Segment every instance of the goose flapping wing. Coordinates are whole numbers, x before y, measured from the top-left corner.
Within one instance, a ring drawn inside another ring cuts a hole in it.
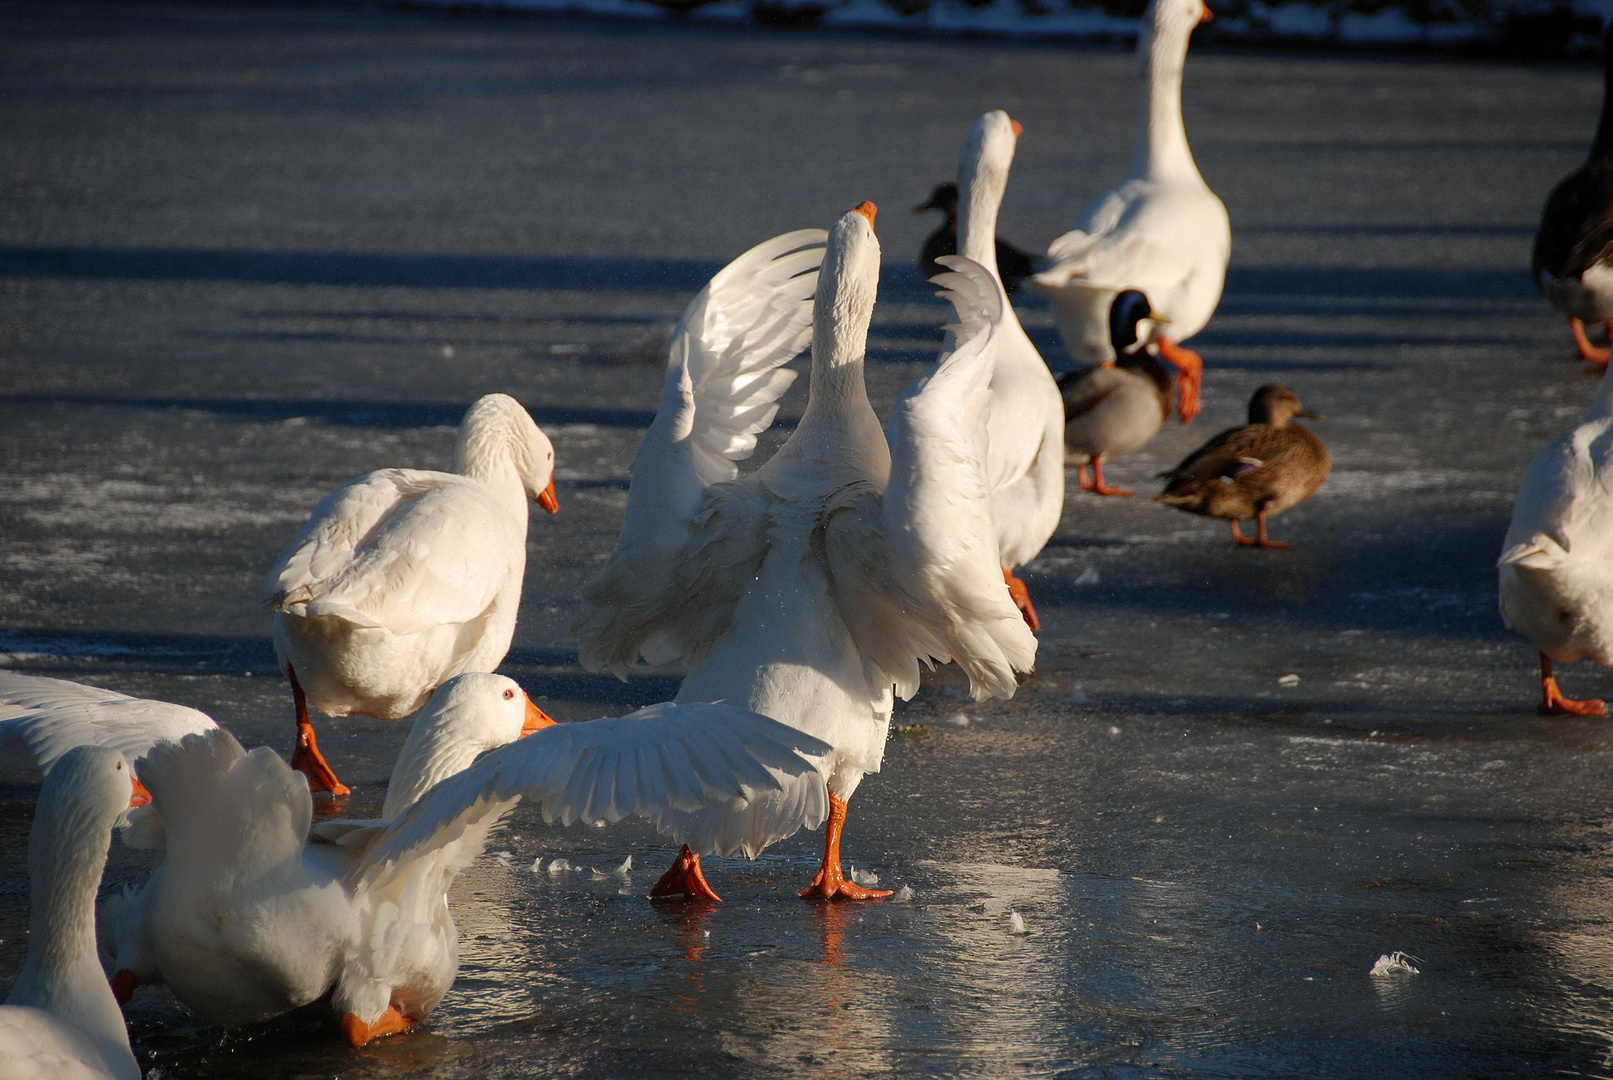
[[[765,552],[756,500],[722,496],[720,485],[737,477],[737,463],[753,454],[758,435],[772,423],[781,396],[797,376],[785,366],[810,343],[813,296],[828,234],[822,229],[807,229],[784,234],[748,250],[719,272],[686,309],[671,338],[662,402],[631,467],[632,483],[622,530],[605,568],[583,590],[583,611],[576,625],[584,667],[625,675],[628,670],[693,663],[689,653],[722,632],[743,583],[756,571]]]
[[[386,468],[351,481],[319,503],[303,533],[287,548],[264,582],[263,603],[278,610],[302,617],[335,616],[362,627],[382,627],[399,634],[417,633],[435,626],[461,624],[483,616],[508,576],[521,570],[515,565],[488,566],[488,558],[510,561],[510,552],[523,552],[522,527],[482,484],[450,473]]]
[[[131,764],[161,741],[177,741],[185,735],[216,729],[216,722],[199,710],[166,702],[137,698],[100,688],[9,671],[0,671],[0,742],[22,742],[42,772],[48,773],[57,760],[74,747],[89,744],[120,750]]]
[[[1001,315],[1001,295],[988,271],[968,259],[953,256],[939,260],[951,271],[933,278],[958,315],[935,367],[909,387],[895,405],[887,432],[891,450],[890,482],[882,494],[869,485],[855,485],[831,510],[826,531],[827,552],[837,601],[875,682],[893,683],[904,699],[917,690],[921,663],[955,660],[969,677],[975,698],[1013,696],[1017,673],[1031,671],[1037,642],[1008,595],[1002,576],[987,477],[987,421],[993,370],[991,339]]]
[[[703,853],[754,852],[801,827],[816,827],[827,815],[827,792],[822,771],[832,748],[809,735],[764,716],[720,703],[659,703],[625,716],[552,726],[494,751],[464,770],[436,784],[401,817],[375,830],[354,873],[369,890],[384,888],[412,862],[438,852],[460,862],[475,857],[495,821],[522,799],[534,803],[546,822],[614,822],[631,815],[647,818],[661,831]],[[769,821],[752,812],[752,803],[764,798],[778,809]]]

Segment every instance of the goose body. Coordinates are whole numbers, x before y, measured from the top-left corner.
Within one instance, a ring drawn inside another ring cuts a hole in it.
[[[1234,544],[1267,547],[1289,547],[1283,542],[1268,539],[1266,520],[1310,497],[1324,482],[1331,464],[1325,445],[1310,429],[1289,422],[1295,416],[1323,419],[1320,415],[1305,409],[1289,387],[1268,383],[1257,390],[1249,407],[1249,424],[1220,433],[1160,477],[1169,480],[1164,491],[1154,500],[1190,513],[1229,520]],[[1251,519],[1257,520],[1258,538],[1244,538],[1237,523]]]
[[[1568,316],[1582,359],[1606,364],[1610,350],[1590,344],[1584,324],[1597,323],[1613,330],[1613,113],[1613,23],[1603,36],[1604,94],[1601,115],[1587,162],[1556,185],[1545,203],[1532,254],[1531,269],[1541,293],[1556,307]]]
[[[29,839],[30,916],[28,953],[21,973],[0,1007],[0,1075],[9,1080],[139,1080],[141,1072],[130,1048],[124,1020],[102,970],[96,950],[95,899],[109,848],[112,828],[129,803],[130,772],[123,754],[107,746],[79,745],[60,755],[46,774]]]
[[[1613,665],[1613,494],[1613,386],[1605,374],[1600,392],[1580,424],[1546,445],[1530,462],[1520,486],[1499,563],[1500,609],[1507,626],[1531,639],[1540,651],[1543,712],[1562,715],[1601,715],[1606,710],[1600,700],[1573,701],[1562,696],[1553,675],[1552,664],[1588,658],[1603,666]]]
[[[1179,410],[1184,423],[1197,414],[1201,359],[1177,344],[1202,331],[1218,305],[1230,256],[1230,225],[1224,205],[1205,183],[1190,152],[1182,119],[1181,86],[1187,48],[1193,27],[1210,16],[1202,0],[1151,0],[1137,45],[1143,87],[1137,147],[1129,177],[1090,206],[1075,229],[1053,240],[1047,252],[1051,267],[1031,278],[1032,287],[1049,298],[1062,342],[1075,361],[1100,364],[1109,352],[1107,313],[1116,295],[1127,288],[1141,290],[1170,322],[1152,327],[1149,343],[1181,371],[1183,382]]]
[[[1030,669],[1036,644],[1002,586],[987,486],[984,421],[1001,290],[988,273],[966,261],[942,280],[961,316],[952,347],[932,372],[904,393],[883,433],[867,400],[862,366],[880,264],[871,203],[841,217],[826,240],[817,230],[790,234],[752,249],[719,274],[693,303],[675,331],[662,406],[635,460],[626,522],[602,574],[585,587],[578,632],[584,666],[617,672],[666,666],[687,672],[676,701],[724,700],[773,717],[834,747],[823,767],[830,818],[823,868],[804,896],[855,897],[883,895],[845,881],[837,851],[847,801],[865,775],[880,769],[894,696],[916,692],[921,663],[956,658],[978,696],[1012,696],[1016,672]],[[738,478],[734,460],[748,455],[791,375],[781,369],[811,338],[811,394],[802,421],[774,457],[750,477]],[[686,856],[657,889],[714,896]],[[811,822],[775,798],[756,803],[780,837]]]
[[[308,773],[315,790],[346,793],[317,751],[305,702],[333,717],[358,713],[392,720],[416,712],[442,683],[459,673],[495,670],[507,652],[514,630],[525,567],[529,497],[554,513],[553,446],[516,400],[495,393],[473,403],[461,424],[451,473],[389,468],[356,478],[323,500],[266,577],[262,602],[274,612],[273,637],[279,664],[293,686],[300,735],[294,765]]]

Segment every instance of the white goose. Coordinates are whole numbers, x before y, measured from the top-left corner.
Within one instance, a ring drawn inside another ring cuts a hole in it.
[[[126,1026],[96,955],[95,896],[105,865],[113,826],[129,803],[130,774],[123,754],[106,747],[83,744],[60,756],[45,778],[29,838],[30,915],[28,951],[21,974],[0,1008],[0,1076],[14,1080],[139,1080],[141,1073],[130,1047]]]
[[[1088,207],[1077,228],[1052,241],[1047,252],[1054,265],[1030,280],[1051,302],[1060,336],[1073,359],[1095,365],[1113,359],[1108,322],[1110,306],[1121,290],[1139,289],[1168,320],[1169,337],[1155,324],[1150,343],[1180,371],[1179,417],[1186,423],[1198,414],[1202,358],[1177,344],[1202,330],[1218,306],[1230,256],[1230,225],[1224,205],[1205,184],[1189,149],[1182,118],[1181,85],[1189,39],[1195,25],[1212,17],[1203,0],[1151,0],[1138,41],[1139,74],[1144,84],[1136,151],[1128,178]]]
[[[1604,374],[1600,390],[1581,423],[1537,452],[1524,474],[1499,563],[1500,611],[1508,627],[1529,637],[1539,648],[1542,691],[1541,711],[1549,715],[1604,715],[1603,701],[1565,699],[1553,677],[1553,661],[1569,663],[1588,656],[1600,665],[1613,665],[1613,376]]]
[[[1060,523],[1064,494],[1064,411],[1059,389],[1042,357],[1023,330],[1003,288],[996,257],[996,222],[1022,126],[1000,110],[987,113],[974,124],[958,165],[960,254],[988,270],[999,291],[999,322],[990,335],[994,366],[988,427],[989,437],[988,475],[1003,578],[1030,629],[1040,629],[1039,620],[1024,583],[1011,570],[1036,558]]]
[[[578,630],[584,666],[617,673],[672,664],[688,672],[676,701],[730,701],[776,718],[833,746],[824,770],[830,812],[822,867],[802,896],[864,898],[887,895],[846,881],[838,855],[847,802],[865,774],[880,769],[893,700],[917,691],[921,662],[956,659],[977,697],[1013,695],[1016,673],[1030,670],[1037,642],[1003,589],[986,476],[986,430],[993,332],[1000,323],[999,290],[986,271],[964,258],[953,261],[960,271],[938,279],[961,316],[954,347],[898,401],[886,435],[867,400],[862,367],[880,267],[872,203],[840,217],[830,234],[812,308],[811,392],[804,416],[783,447],[754,475],[736,479],[732,460],[748,455],[788,379],[779,370],[806,342],[806,306],[820,254],[800,251],[823,234],[793,233],[758,246],[721,272],[691,306],[674,334],[663,402],[636,457],[624,528],[601,575],[584,588]],[[815,821],[770,795],[753,803],[761,831],[783,836]],[[715,897],[687,848],[654,891]]]
[[[460,424],[451,473],[387,468],[356,478],[320,502],[306,526],[269,571],[263,587],[263,604],[274,611],[273,638],[279,663],[292,686],[299,732],[292,766],[307,774],[312,790],[340,796],[348,793],[320,753],[308,713],[308,703],[330,716],[360,714],[395,720],[417,711],[441,684],[458,673],[495,670],[507,652],[513,635],[525,568],[529,497],[554,514],[553,446],[518,402],[505,394],[490,394],[473,403]]]
[[[264,1020],[331,994],[344,1033],[354,1045],[414,1026],[424,1019],[453,982],[459,952],[446,892],[459,871],[480,853],[492,828],[522,797],[536,800],[546,820],[595,822],[639,813],[682,841],[707,850],[731,851],[769,839],[750,828],[749,800],[761,794],[775,795],[822,819],[825,799],[816,762],[829,748],[766,717],[721,705],[655,705],[625,717],[555,727],[508,677],[473,672],[448,681],[419,712],[394,772],[385,809],[395,820],[312,822],[312,799],[304,777],[266,747],[247,753],[229,733],[216,727],[152,749],[141,765],[153,798],[124,836],[131,846],[163,848],[164,860],[140,889],[105,901],[102,928],[114,958],[113,989],[126,1001],[139,983],[165,982],[179,999],[211,1022],[230,1025]],[[470,764],[478,754],[535,731],[535,735]]]

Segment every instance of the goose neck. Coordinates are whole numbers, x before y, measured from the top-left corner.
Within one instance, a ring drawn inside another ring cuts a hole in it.
[[[410,808],[421,796],[438,782],[467,768],[486,747],[479,739],[468,739],[450,730],[445,717],[438,715],[412,727],[389,780],[381,818],[391,821]]]
[[[1006,185],[1007,173],[1002,169],[989,167],[988,163],[977,157],[963,162],[958,179],[960,192],[958,238],[958,253],[984,267],[1001,283],[996,253],[997,222]]]
[[[1191,28],[1168,24],[1162,27],[1146,25],[1139,39],[1139,77],[1142,85],[1139,107],[1138,137],[1130,175],[1137,180],[1177,177],[1201,179],[1188,144],[1183,120],[1181,95],[1186,53]]]
[[[480,482],[495,492],[501,504],[509,508],[519,522],[524,533],[528,519],[526,491],[517,459],[519,449],[508,433],[496,429],[480,428],[463,432],[456,448],[452,472]]]

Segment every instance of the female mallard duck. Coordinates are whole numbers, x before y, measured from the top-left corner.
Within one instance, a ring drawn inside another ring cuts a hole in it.
[[[1170,481],[1155,501],[1197,514],[1230,520],[1234,544],[1286,549],[1292,544],[1268,539],[1267,519],[1307,499],[1323,484],[1330,467],[1329,454],[1320,439],[1307,428],[1289,423],[1294,416],[1317,420],[1326,418],[1303,407],[1291,388],[1275,383],[1260,386],[1249,403],[1249,424],[1218,434],[1173,469],[1158,475]],[[1257,522],[1257,536],[1252,539],[1243,535],[1238,522],[1252,518]]]
[[[1174,372],[1144,345],[1142,323],[1163,320],[1140,290],[1125,290],[1116,296],[1109,314],[1110,334],[1114,355],[1098,366],[1069,373],[1058,379],[1064,407],[1065,465],[1075,465],[1081,489],[1105,496],[1130,496],[1132,491],[1104,483],[1103,464],[1141,448],[1159,431],[1169,413],[1171,393],[1176,381]],[[1085,475],[1090,465],[1091,481]]]
[[[1613,23],[1604,38],[1604,97],[1599,123],[1587,162],[1555,187],[1546,201],[1532,256],[1532,271],[1539,288],[1555,307],[1567,314],[1582,359],[1607,364],[1610,350],[1593,346],[1586,335],[1585,322],[1605,323],[1613,336],[1613,115],[1609,115],[1613,92]]]
[[[1178,411],[1185,423],[1198,413],[1201,357],[1176,343],[1202,331],[1219,304],[1230,254],[1230,225],[1224,205],[1203,181],[1189,148],[1182,119],[1181,85],[1189,39],[1194,27],[1212,16],[1202,0],[1151,0],[1138,43],[1140,75],[1144,83],[1137,147],[1129,177],[1089,207],[1077,228],[1054,240],[1047,251],[1052,267],[1030,278],[1032,286],[1050,300],[1061,339],[1073,358],[1097,363],[1107,351],[1106,314],[1118,290],[1140,288],[1170,321],[1171,337],[1154,326],[1150,343],[1182,372]]]
[[[1506,625],[1530,638],[1539,648],[1542,690],[1541,711],[1549,715],[1605,715],[1602,700],[1570,700],[1562,695],[1553,676],[1552,661],[1572,662],[1588,656],[1601,665],[1613,665],[1613,495],[1613,450],[1608,437],[1613,428],[1613,375],[1604,374],[1602,387],[1581,424],[1544,447],[1531,461],[1520,486],[1499,566],[1501,612]]]
[[[936,261],[941,257],[957,254],[959,191],[956,183],[947,182],[936,186],[927,202],[914,208],[915,213],[939,209],[945,214],[945,221],[925,240],[920,257],[920,269],[926,281],[948,270]],[[995,242],[997,267],[1006,292],[1011,295],[1017,292],[1022,282],[1034,272],[1034,257],[997,235]]]

